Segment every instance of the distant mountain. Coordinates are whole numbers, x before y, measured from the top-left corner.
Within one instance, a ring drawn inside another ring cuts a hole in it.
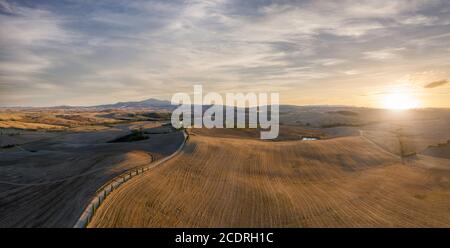
[[[92,107],[101,108],[109,108],[113,109],[122,108],[166,108],[171,109],[177,106],[171,105],[170,101],[154,99],[155,98],[151,98],[146,100],[140,101],[120,102],[113,104],[102,105],[94,106]]]

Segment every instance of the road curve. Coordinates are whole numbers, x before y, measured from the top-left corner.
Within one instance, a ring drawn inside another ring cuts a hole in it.
[[[78,220],[73,227],[76,228],[83,228],[87,226],[94,215],[96,211],[101,204],[107,197],[110,193],[119,187],[132,178],[138,175],[142,174],[151,168],[153,168],[173,158],[180,153],[183,149],[186,143],[189,136],[186,130],[183,130],[184,139],[179,148],[172,154],[168,156],[161,159],[155,161],[145,166],[138,168],[134,168],[129,170],[114,178],[100,188],[89,204],[87,206]]]

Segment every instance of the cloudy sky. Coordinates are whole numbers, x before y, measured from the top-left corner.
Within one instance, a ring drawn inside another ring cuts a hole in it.
[[[299,105],[322,104],[340,104],[361,106],[382,107],[385,95],[401,92],[417,99],[421,107],[450,107],[450,1],[428,0],[393,1],[388,0],[338,1],[252,1],[230,0],[194,1],[127,1],[123,0],[11,1],[0,0],[0,106],[90,105],[151,98],[170,99],[174,92],[192,92],[193,84],[203,84],[204,91],[231,92],[279,91],[281,103]]]

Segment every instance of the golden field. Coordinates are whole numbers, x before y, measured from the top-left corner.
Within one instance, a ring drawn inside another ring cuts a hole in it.
[[[99,209],[89,227],[402,227],[425,226],[450,226],[450,159],[435,160],[423,155],[403,163],[401,158],[378,147],[364,137],[348,137],[319,141],[300,141],[266,142],[248,139],[219,138],[200,135],[192,133],[181,155],[167,163],[131,180],[109,196]],[[433,162],[440,165],[430,167]]]
[[[276,140],[264,141],[259,139],[260,129],[189,129],[189,139],[179,154],[167,161],[131,179],[110,193],[93,215],[88,227],[448,227],[450,222],[450,110],[431,109],[396,112],[363,108],[333,107],[303,107],[285,106],[280,109],[280,135]],[[183,142],[183,133],[166,125],[168,113],[156,113],[151,110],[109,109],[9,109],[0,111],[0,145],[0,227],[73,227],[98,191],[109,182],[127,171],[150,165],[155,161],[173,154]],[[302,137],[316,137],[321,140],[302,140]]]

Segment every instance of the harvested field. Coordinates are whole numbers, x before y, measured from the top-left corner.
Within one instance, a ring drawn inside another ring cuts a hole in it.
[[[5,130],[0,143],[11,143],[17,145],[11,148],[0,149],[0,227],[72,227],[76,222],[84,209],[99,188],[109,180],[127,170],[150,164],[154,160],[171,154],[177,149],[183,140],[183,134],[179,132],[149,135],[148,139],[134,142],[112,143],[106,142],[130,133],[134,124],[127,124],[104,130],[92,132],[51,132],[12,130]],[[151,123],[140,123],[149,126]]]
[[[0,128],[8,128],[27,129],[33,130],[37,129],[56,130],[60,130],[64,129],[64,127],[56,125],[52,125],[39,123],[32,123],[17,121],[0,121]]]
[[[423,154],[430,155],[430,156],[439,157],[443,158],[450,159],[450,141],[449,143],[436,146],[431,146],[424,151]]]
[[[190,139],[181,154],[130,180],[109,195],[94,216],[91,227],[160,227],[349,227],[394,227],[449,226],[450,184],[449,163],[450,112],[445,110],[414,110],[397,113],[363,108],[286,106],[281,109],[280,136],[275,140],[260,140],[260,129],[190,129]],[[156,114],[150,109],[33,109],[5,109],[0,115],[0,227],[72,227],[98,189],[111,179],[127,170],[146,165],[175,151],[183,140],[183,135],[168,125],[167,114]],[[302,137],[317,137],[322,140],[301,141]],[[146,139],[134,138],[133,133],[138,134]],[[108,143],[119,139],[124,142]]]
[[[190,137],[182,153],[173,159],[131,180],[110,195],[99,208],[89,226],[94,227],[413,227],[450,226],[450,160],[421,156],[405,161],[363,136],[356,136],[317,141],[297,141],[267,142],[249,139],[213,137],[198,132]]]
[[[234,138],[239,139],[255,139],[259,140],[260,138],[261,129],[248,128],[232,129],[223,128],[217,129],[211,129],[202,128],[198,129],[192,129],[191,133],[195,135],[196,134],[208,136],[213,137]],[[279,134],[275,141],[296,140],[300,140],[304,136],[314,136],[321,137],[326,135],[322,130],[307,129],[299,126],[289,125],[280,125],[279,130]]]

